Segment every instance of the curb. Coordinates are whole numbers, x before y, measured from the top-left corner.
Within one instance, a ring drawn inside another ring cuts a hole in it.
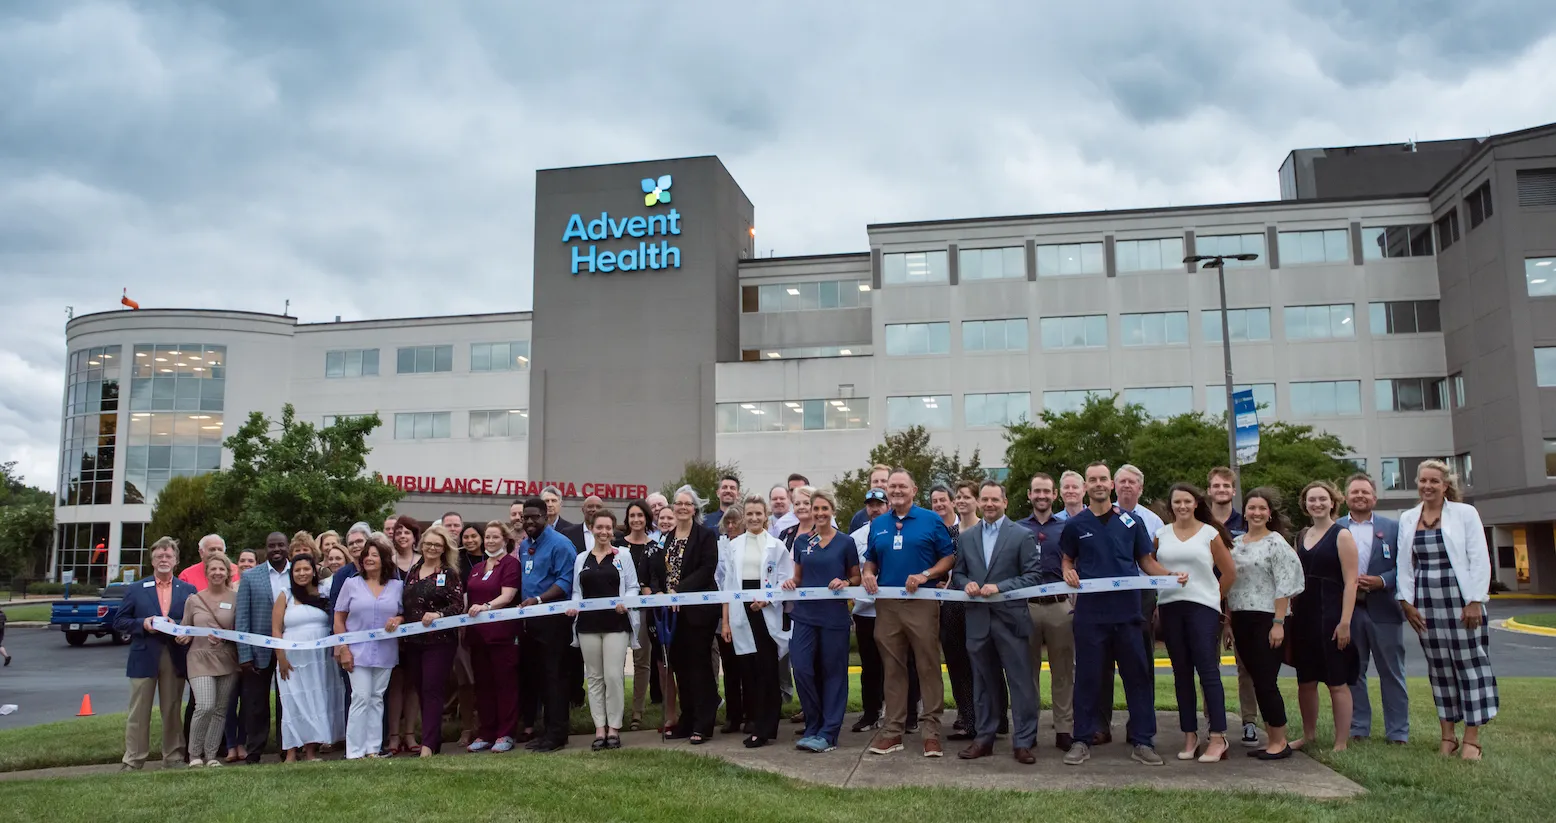
[[[10,622],[6,625],[10,628],[48,628],[51,624],[46,621],[17,621],[15,622]]]
[[[1508,618],[1502,621],[1501,628],[1518,633],[1549,637],[1556,637],[1556,629],[1528,624],[1520,623],[1514,618]]]
[[[1556,601],[1556,594],[1524,593],[1504,593],[1500,594],[1494,594],[1489,596],[1491,600],[1530,601]]]
[[[1154,668],[1171,668],[1171,660],[1164,658],[1154,660]],[[1235,665],[1235,657],[1228,655],[1220,658],[1220,665],[1225,666]],[[848,670],[849,674],[858,674],[862,673],[861,667],[857,666],[850,666]],[[1045,672],[1050,671],[1049,663],[1045,662],[1041,665],[1041,670]],[[942,672],[948,671],[947,667],[943,665],[941,667]],[[1552,630],[1554,636],[1556,636],[1556,630]]]

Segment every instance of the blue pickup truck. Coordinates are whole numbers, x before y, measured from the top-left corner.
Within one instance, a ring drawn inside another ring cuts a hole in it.
[[[130,634],[113,631],[114,618],[121,605],[127,588],[127,584],[112,584],[104,588],[100,597],[92,598],[72,598],[53,602],[51,612],[50,627],[63,631],[67,642],[71,646],[83,646],[90,636],[110,636],[115,646],[130,642]]]

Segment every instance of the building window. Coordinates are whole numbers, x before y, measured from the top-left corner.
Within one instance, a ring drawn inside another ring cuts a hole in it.
[[[451,412],[423,412],[419,413],[395,413],[395,424],[394,439],[399,440],[443,439],[451,437]]]
[[[397,349],[397,373],[404,374],[444,372],[452,372],[452,345],[405,347]]]
[[[1530,297],[1539,297],[1556,295],[1556,257],[1545,257],[1525,259],[1525,266],[1526,283]]]
[[[889,430],[900,430],[915,426],[921,426],[927,429],[950,429],[952,425],[951,395],[938,395],[936,396],[918,396],[888,397],[886,425]]]
[[[753,362],[763,360],[865,356],[872,354],[873,347],[868,345],[848,345],[844,346],[801,347],[755,350],[742,350],[742,361]]]
[[[1343,229],[1309,231],[1283,231],[1278,233],[1278,248],[1281,266],[1350,262],[1349,233]]]
[[[1432,225],[1428,224],[1378,227],[1366,227],[1362,229],[1362,244],[1364,260],[1373,260],[1433,255]]]
[[[1454,408],[1463,408],[1466,404],[1466,394],[1464,380],[1462,373],[1457,373],[1449,377],[1450,382]]]
[[[1105,397],[1110,394],[1107,390],[1100,389],[1096,390],[1078,390],[1048,391],[1043,393],[1042,398],[1044,411],[1056,414],[1081,411],[1092,396]]]
[[[379,350],[375,349],[360,349],[328,351],[326,355],[326,378],[373,376],[379,375]]]
[[[515,341],[503,343],[472,343],[470,353],[470,372],[508,371],[527,369],[529,357],[529,341]]]
[[[888,285],[903,285],[941,283],[948,283],[948,255],[946,251],[930,251],[926,252],[895,253],[883,254],[883,284]]]
[[[1343,459],[1347,460],[1354,468],[1355,472],[1366,474],[1368,462],[1367,458],[1361,457],[1348,457]]]
[[[1156,313],[1121,314],[1121,341],[1123,346],[1145,346],[1183,344],[1187,343],[1188,312],[1160,312]]]
[[[1556,347],[1536,347],[1534,349],[1537,383],[1538,387],[1556,387]]]
[[[1234,384],[1234,392],[1252,389],[1255,401],[1261,419],[1267,420],[1273,419],[1276,405],[1276,388],[1274,383],[1261,383],[1259,384]],[[1224,414],[1226,410],[1225,384],[1207,386],[1206,395],[1206,413],[1212,417]]]
[[[748,433],[753,432],[841,430],[869,428],[868,398],[847,398],[788,401],[774,401],[739,403],[719,403],[716,407],[716,432],[721,433]]]
[[[1037,275],[1041,277],[1093,274],[1104,273],[1103,243],[1078,243],[1076,244],[1053,244],[1036,246]]]
[[[1420,463],[1433,458],[1425,457],[1384,457],[1381,462],[1381,472],[1377,479],[1380,489],[1387,491],[1406,491],[1414,489],[1414,482]]]
[[[369,416],[366,414],[344,414],[340,415],[323,415],[323,427],[328,428],[338,423],[348,422],[354,420]]]
[[[1086,315],[1088,316],[1046,317],[1040,319],[1040,330],[1043,348],[1048,350],[1091,348],[1104,348],[1108,346],[1107,315]]]
[[[59,573],[72,572],[75,582],[103,586],[108,583],[108,563],[110,522],[80,522],[76,523],[62,523],[57,525],[57,546],[56,567]]]
[[[1556,479],[1556,439],[1544,439],[1544,445],[1545,463],[1546,475],[1548,479]]]
[[[1519,204],[1521,208],[1531,208],[1556,206],[1556,169],[1529,169],[1516,171]]]
[[[967,321],[962,322],[964,351],[1025,351],[1028,347],[1028,327],[1026,318],[1005,319],[1007,320]]]
[[[69,354],[62,441],[57,489],[59,506],[105,505],[112,503],[113,475],[117,452],[117,427],[121,370],[121,347],[116,345],[77,350]]]
[[[860,307],[868,299],[861,294],[871,291],[869,280],[847,279],[742,286],[742,303],[743,313],[772,313]]]
[[[131,386],[129,431],[125,453],[126,469],[123,495],[125,503],[152,503],[162,488],[171,477],[205,474],[220,469],[226,368],[225,346],[191,344],[135,345]]]
[[[1250,233],[1248,234],[1218,235],[1196,237],[1196,254],[1209,256],[1220,255],[1232,255],[1250,253],[1258,255],[1258,259],[1253,261],[1225,260],[1225,265],[1230,268],[1266,266],[1265,243],[1265,233]]]
[[[949,322],[931,323],[889,324],[885,326],[886,353],[890,356],[940,355],[949,353]]]
[[[1489,180],[1484,182],[1465,199],[1468,213],[1470,230],[1473,230],[1493,215],[1493,207]]]
[[[1311,382],[1294,382],[1289,385],[1289,399],[1292,413],[1295,418],[1309,418],[1360,415],[1360,381],[1315,381]]]
[[[1286,307],[1284,311],[1287,340],[1304,340],[1350,338],[1354,337],[1354,304],[1335,304],[1327,305]]]
[[[489,411],[469,411],[469,435],[470,439],[493,438],[519,438],[527,436],[528,427],[527,410],[493,410]]]
[[[1018,246],[986,249],[960,249],[959,254],[959,282],[1004,279],[1026,279],[1024,249]]]
[[[1266,308],[1228,309],[1227,324],[1232,342],[1265,341],[1271,340],[1270,310]],[[1203,337],[1206,343],[1220,343],[1222,339],[1221,311],[1217,310],[1206,310],[1201,312]]]
[[[1379,302],[1369,303],[1369,316],[1372,336],[1441,332],[1439,301],[1435,300]]]
[[[1437,245],[1440,250],[1445,250],[1459,240],[1459,225],[1456,210],[1451,210],[1435,221]]]
[[[1438,411],[1448,408],[1447,378],[1391,378],[1375,380],[1375,408],[1379,411],[1397,411],[1401,412],[1424,411]]]
[[[1124,393],[1125,405],[1141,405],[1150,417],[1162,419],[1193,412],[1192,387],[1174,387],[1126,389]]]
[[[149,523],[124,522],[120,524],[121,534],[116,578],[122,581],[132,581],[149,574],[151,570],[146,553],[147,543],[145,536]]]
[[[1115,242],[1115,264],[1118,272],[1183,271],[1184,243],[1182,236],[1168,238],[1141,240],[1119,240]]]
[[[1031,395],[1027,392],[1010,393],[970,394],[964,395],[964,424],[967,428],[990,427],[1002,427],[1031,420]]]
[[[1462,486],[1467,488],[1474,486],[1472,457],[1470,453],[1466,452],[1449,457],[1446,461],[1451,472],[1458,477]]]

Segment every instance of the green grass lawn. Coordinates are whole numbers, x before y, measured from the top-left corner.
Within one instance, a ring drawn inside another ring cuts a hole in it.
[[[1556,629],[1556,612],[1550,612],[1546,613],[1536,613],[1517,616],[1516,621],[1522,624]]]
[[[818,787],[688,754],[630,749],[601,755],[578,749],[547,757],[524,755],[367,761],[88,777],[3,784],[6,820],[163,820],[196,817],[202,820],[264,819],[305,810],[309,819],[456,821],[507,819],[563,821],[628,820],[652,821],[865,820],[889,814],[896,819],[938,821],[1166,821],[1170,820],[1357,821],[1537,820],[1551,818],[1550,776],[1556,760],[1547,750],[1556,730],[1556,679],[1505,679],[1500,681],[1503,712],[1485,734],[1486,762],[1470,764],[1437,756],[1435,713],[1425,680],[1411,680],[1413,744],[1395,748],[1373,740],[1336,755],[1320,745],[1309,750],[1319,759],[1369,789],[1368,795],[1345,801],[1313,801],[1285,795],[1143,790],[1011,792],[943,788],[848,790]],[[45,743],[85,752],[112,752],[122,739],[122,728],[112,716],[0,733],[0,750],[13,764],[15,748]],[[1326,719],[1321,727],[1320,743],[1330,740]]]
[[[51,618],[51,603],[39,603],[41,604],[17,605],[8,605],[3,608],[8,622],[35,621],[47,621]]]

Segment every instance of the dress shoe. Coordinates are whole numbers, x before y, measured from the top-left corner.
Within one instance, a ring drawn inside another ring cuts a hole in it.
[[[541,739],[538,745],[532,750],[537,753],[548,753],[558,751],[566,746],[566,739],[559,740]]]
[[[975,741],[957,754],[959,759],[967,760],[971,760],[989,756],[993,754],[992,747]]]
[[[742,730],[740,725],[736,723],[727,723],[719,729],[720,733],[728,735],[735,734]]]
[[[955,741],[969,741],[976,739],[976,734],[970,731],[959,729],[954,729],[947,737],[948,740]]]
[[[862,716],[851,728],[852,733],[860,733],[878,728],[880,724],[879,717]]]
[[[1032,765],[1037,761],[1031,749],[1025,748],[1016,748],[1013,752],[1014,759],[1018,762],[1024,765]]]
[[[1068,751],[1073,744],[1073,736],[1069,733],[1057,733],[1055,737],[1055,746],[1062,751]]]
[[[1094,734],[1092,744],[1094,746],[1109,744],[1113,741],[1113,736],[1110,729]]]

